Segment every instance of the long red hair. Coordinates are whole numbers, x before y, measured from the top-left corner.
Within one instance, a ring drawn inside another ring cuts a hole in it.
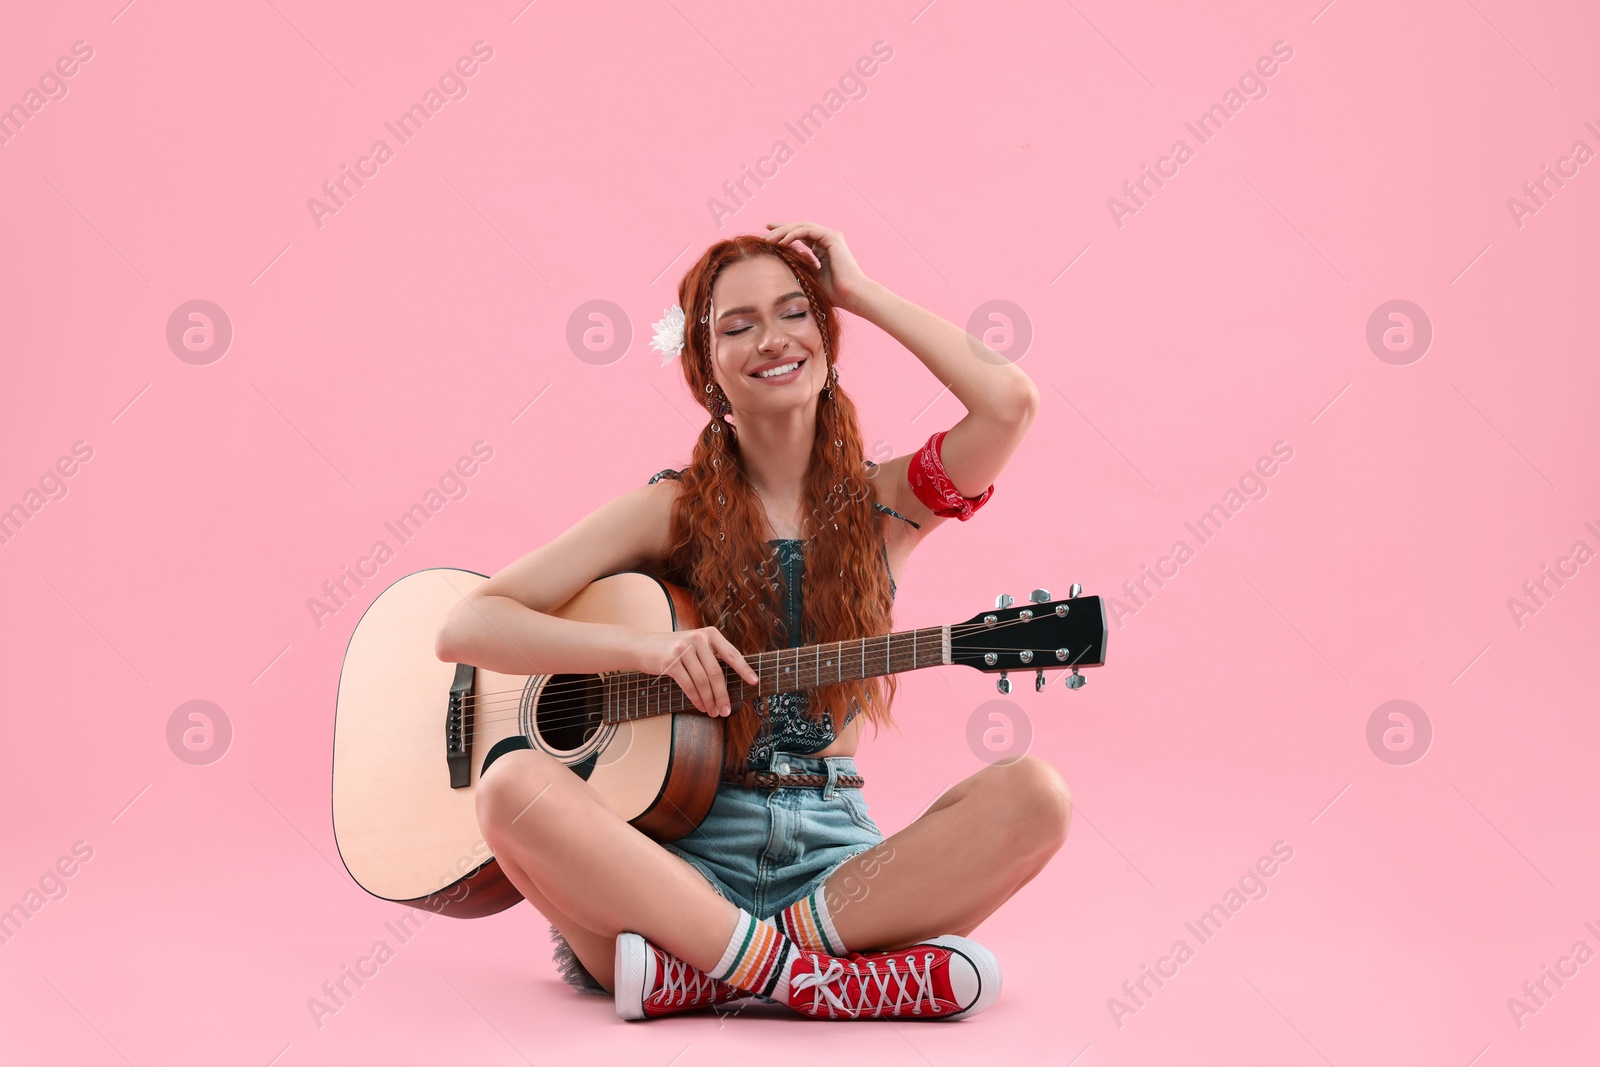
[[[713,416],[698,435],[673,514],[670,551],[663,563],[668,576],[692,591],[704,625],[714,625],[741,652],[751,654],[780,647],[786,581],[766,540],[770,531],[765,512],[747,478],[738,439],[727,422]],[[831,642],[892,632],[892,604],[873,480],[868,473],[854,403],[837,382],[817,400],[817,420],[804,491],[802,530],[805,579],[800,644]],[[793,273],[807,297],[822,336],[824,357],[830,369],[839,356],[840,318],[805,253],[754,235],[738,235],[711,245],[680,281],[679,301],[686,318],[685,345],[679,360],[692,397],[711,412],[713,378],[709,356],[713,323],[705,322],[716,277],[731,263],[761,255],[777,256]],[[815,722],[828,714],[836,736],[852,703],[875,728],[888,724],[898,680],[891,675],[808,690],[808,713]],[[725,769],[742,772],[749,747],[760,729],[763,712],[748,700],[736,704],[726,723]]]

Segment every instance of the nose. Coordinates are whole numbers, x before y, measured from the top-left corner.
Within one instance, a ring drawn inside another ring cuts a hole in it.
[[[779,321],[774,319],[764,321],[758,328],[758,350],[764,353],[769,352],[781,352],[789,340]]]

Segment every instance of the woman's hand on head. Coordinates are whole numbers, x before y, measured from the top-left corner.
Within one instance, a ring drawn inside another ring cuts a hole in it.
[[[846,245],[841,233],[807,221],[780,224],[767,222],[769,241],[780,244],[790,244],[807,250],[818,263],[821,282],[827,296],[835,305],[853,313],[858,313],[862,297],[871,283]]]
[[[714,626],[694,629],[673,631],[638,631],[637,660],[641,671],[648,674],[669,676],[675,680],[697,709],[711,716],[731,715],[732,704],[722,663],[730,665],[745,682],[753,687],[759,686],[759,676],[734,646]]]

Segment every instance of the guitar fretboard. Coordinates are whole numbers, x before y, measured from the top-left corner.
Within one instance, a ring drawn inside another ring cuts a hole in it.
[[[726,665],[722,668],[732,702],[903,672],[950,663],[950,626],[944,625],[869,637],[769,651],[744,657],[761,680],[754,687]],[[634,670],[605,675],[605,721],[614,723],[657,715],[694,710],[694,706],[675,679]]]

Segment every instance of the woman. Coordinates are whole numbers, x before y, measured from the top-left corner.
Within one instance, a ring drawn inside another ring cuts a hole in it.
[[[724,666],[754,685],[758,679],[740,652],[890,633],[893,579],[919,542],[951,516],[966,521],[984,502],[1037,412],[1038,392],[1025,373],[956,327],[865,277],[837,231],[801,221],[718,242],[687,272],[678,289],[685,329],[658,323],[658,346],[680,357],[690,392],[712,413],[688,466],[624,493],[480,586],[440,624],[439,658],[509,673],[593,673],[624,668],[673,677],[701,712],[726,718],[727,771],[705,823],[679,841],[660,845],[611,812],[587,783],[548,755],[529,749],[507,752],[484,771],[476,793],[478,822],[502,869],[577,957],[567,977],[612,993],[622,1017],[639,1020],[757,994],[817,1018],[956,1018],[982,1011],[999,992],[994,956],[966,935],[1043,868],[1065,839],[1070,813],[1068,788],[1054,768],[1033,756],[985,768],[946,791],[914,823],[886,840],[867,814],[854,764],[862,718],[887,724],[894,676],[732,706]],[[864,460],[854,407],[838,380],[840,308],[878,325],[909,349],[967,407],[966,417],[916,452],[876,466]],[[548,615],[595,578],[628,569],[655,571],[690,588],[707,627],[665,633]]]

